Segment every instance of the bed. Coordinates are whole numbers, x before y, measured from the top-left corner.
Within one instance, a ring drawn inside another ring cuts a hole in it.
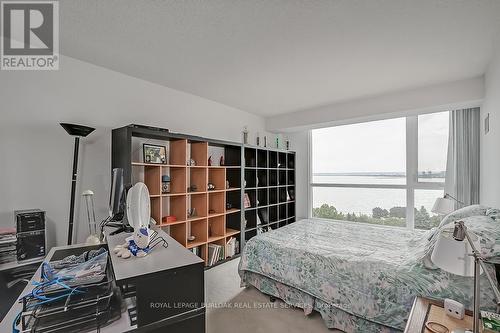
[[[239,270],[242,286],[254,286],[262,292],[281,299],[291,305],[302,308],[306,315],[314,310],[319,312],[328,328],[334,328],[349,332],[399,332],[403,330],[415,296],[419,295],[437,299],[450,298],[460,301],[471,309],[473,290],[472,279],[454,275],[434,267],[429,260],[439,229],[453,227],[454,220],[463,219],[468,227],[484,239],[483,252],[491,256],[500,255],[500,219],[495,221],[497,215],[487,214],[487,208],[480,206],[472,206],[448,215],[437,229],[428,231],[411,230],[403,228],[387,227],[342,221],[314,220],[303,220],[273,231],[253,237],[245,246],[239,265]],[[491,290],[483,274],[481,284],[481,302],[483,307],[495,309]]]

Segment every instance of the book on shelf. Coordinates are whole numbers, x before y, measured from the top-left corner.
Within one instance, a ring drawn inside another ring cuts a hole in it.
[[[194,247],[192,249],[191,247],[191,251],[194,252],[192,253],[198,256],[200,256],[200,248],[198,247]]]
[[[209,256],[208,265],[211,266],[215,264],[219,261],[225,259],[225,255],[226,251],[225,247],[220,245],[214,244],[209,244]]]
[[[251,208],[251,202],[248,194],[246,192],[244,195],[244,208]]]
[[[208,249],[208,264],[209,266],[213,265],[215,258],[216,251],[217,247],[215,244],[209,244]]]
[[[236,253],[236,238],[232,237],[227,241],[226,246],[226,255],[227,257],[231,257],[235,255]]]

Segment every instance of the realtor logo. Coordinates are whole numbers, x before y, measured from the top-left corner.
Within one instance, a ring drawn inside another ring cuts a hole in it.
[[[59,66],[59,10],[57,1],[1,1],[1,41],[0,68],[3,70],[57,70]]]

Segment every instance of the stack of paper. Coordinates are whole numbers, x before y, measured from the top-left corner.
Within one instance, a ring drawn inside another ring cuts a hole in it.
[[[11,262],[16,260],[17,256],[16,251],[16,228],[0,228],[0,264]]]

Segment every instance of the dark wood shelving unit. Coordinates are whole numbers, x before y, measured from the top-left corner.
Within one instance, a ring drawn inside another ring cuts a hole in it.
[[[211,266],[213,266],[239,256],[243,243],[241,229],[244,214],[242,200],[243,191],[242,182],[242,167],[243,149],[241,144],[193,136],[146,128],[133,125],[112,130],[112,168],[124,168],[124,184],[134,184],[139,181],[145,183],[149,189],[151,202],[151,214],[159,226],[184,247],[191,249],[209,265],[209,243],[225,246],[230,239],[235,238],[238,242],[236,253],[231,257],[226,256]],[[168,164],[158,164],[144,163],[142,155],[142,143],[161,145],[166,147]],[[170,193],[162,193],[162,175],[170,175]],[[165,216],[175,216],[176,221],[170,222],[163,221]],[[187,211],[195,207],[196,215],[189,217]],[[209,182],[215,185],[215,190],[208,190],[207,186]],[[188,164],[192,158],[195,162],[194,167]],[[192,185],[196,185],[196,191],[189,191]],[[218,165],[222,156],[224,160],[224,165]],[[208,159],[211,155],[212,165],[208,166]],[[194,240],[190,241],[190,236],[195,236]],[[226,189],[226,181],[230,183]]]
[[[251,206],[244,209],[242,232],[245,235],[242,238],[243,244],[258,234],[277,229],[291,223],[295,222],[296,218],[295,199],[295,186],[296,182],[295,161],[295,152],[275,149],[251,146],[244,146],[243,151],[244,162],[243,174],[244,194],[248,195]]]

